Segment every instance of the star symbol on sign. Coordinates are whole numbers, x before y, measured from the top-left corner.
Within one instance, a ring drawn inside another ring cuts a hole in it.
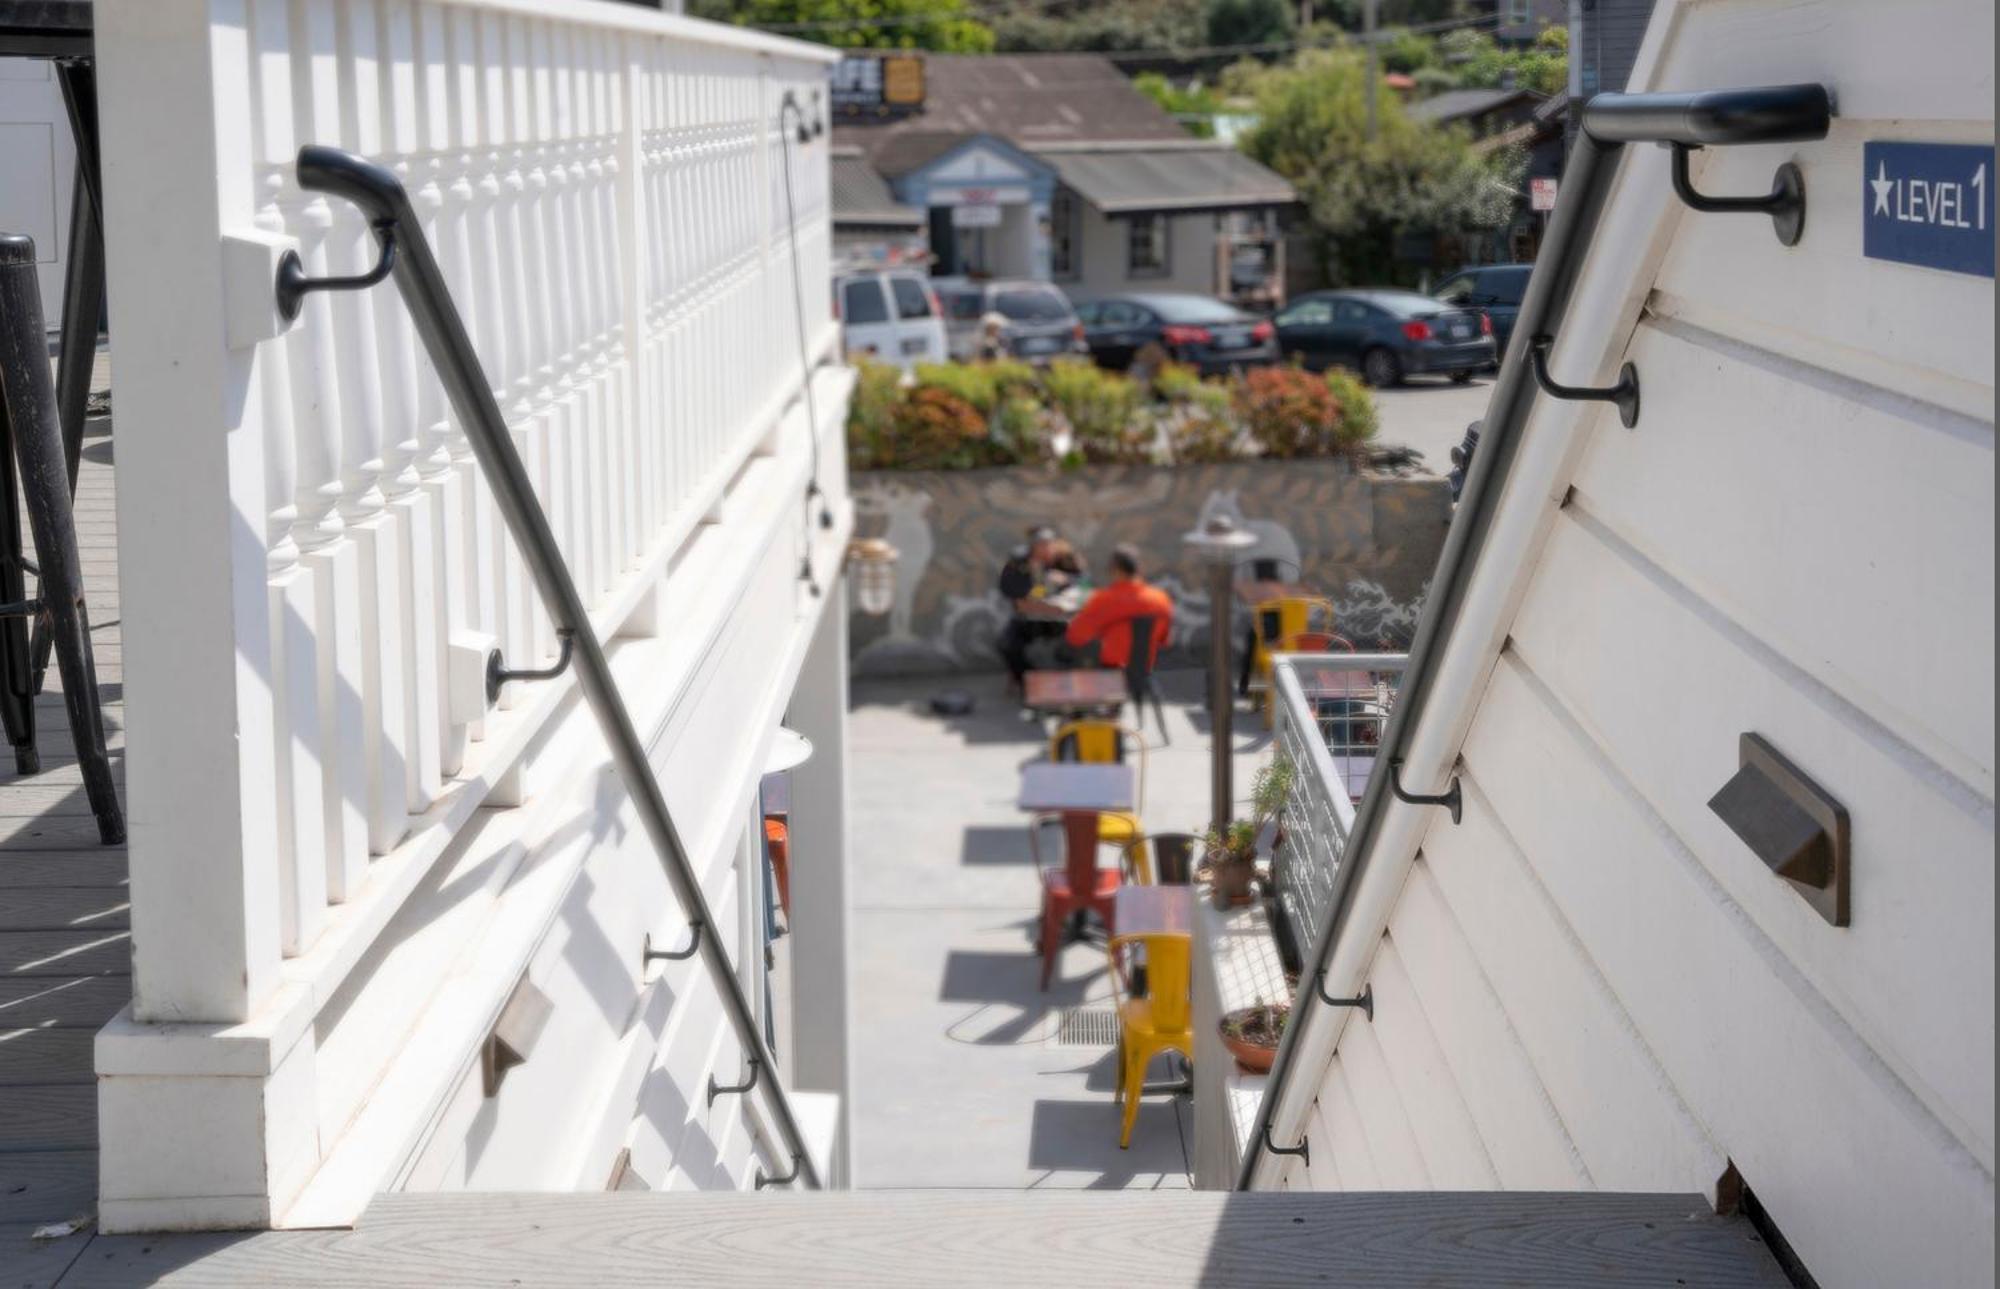
[[[1878,177],[1868,181],[1874,192],[1874,214],[1889,214],[1890,195],[1895,183],[1887,177],[1886,162],[1879,162],[1878,167]]]

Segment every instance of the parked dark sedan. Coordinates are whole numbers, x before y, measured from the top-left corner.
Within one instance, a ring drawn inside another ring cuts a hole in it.
[[[1274,363],[1279,355],[1272,324],[1213,298],[1193,294],[1149,293],[1100,298],[1077,305],[1077,314],[1084,327],[1085,340],[1099,365],[1117,369],[1129,367],[1139,349],[1157,343],[1176,361],[1195,365],[1204,376],[1239,368]]]
[[[1300,297],[1274,317],[1279,345],[1286,356],[1296,356],[1314,371],[1335,365],[1357,369],[1372,386],[1395,385],[1408,374],[1445,373],[1461,383],[1496,361],[1491,320],[1477,310],[1454,309],[1429,296],[1396,289],[1361,289],[1319,292]]]
[[[1533,264],[1505,264],[1466,268],[1446,279],[1433,294],[1441,301],[1456,308],[1481,310],[1492,320],[1497,354],[1504,357],[1533,268]]]

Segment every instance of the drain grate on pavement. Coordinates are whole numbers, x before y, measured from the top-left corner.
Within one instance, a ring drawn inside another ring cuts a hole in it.
[[[1062,1009],[1055,1039],[1056,1046],[1111,1047],[1116,1045],[1118,1037],[1118,1020],[1116,1011],[1108,1008],[1071,1007]]]

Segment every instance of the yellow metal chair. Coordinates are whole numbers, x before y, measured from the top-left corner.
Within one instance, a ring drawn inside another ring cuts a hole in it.
[[[1105,812],[1100,817],[1099,841],[1109,845],[1123,846],[1141,835],[1139,812],[1143,807],[1146,770],[1147,746],[1139,731],[1106,720],[1078,719],[1062,723],[1051,736],[1048,753],[1050,760],[1096,764],[1123,763],[1129,749],[1134,769],[1134,809],[1130,812]]]
[[[1164,1051],[1176,1051],[1192,1063],[1193,1043],[1191,1016],[1190,936],[1183,932],[1116,935],[1109,941],[1108,951],[1114,988],[1122,996],[1117,1006],[1119,1029],[1117,1092],[1122,1111],[1120,1149],[1128,1148],[1149,1063]],[[1134,997],[1126,963],[1128,951],[1143,950],[1147,993]]]
[[[1284,597],[1259,603],[1253,610],[1252,690],[1260,709],[1269,717],[1271,702],[1273,656],[1286,651],[1285,642],[1296,636],[1316,632],[1332,633],[1335,628],[1335,607],[1330,601],[1319,597]]]

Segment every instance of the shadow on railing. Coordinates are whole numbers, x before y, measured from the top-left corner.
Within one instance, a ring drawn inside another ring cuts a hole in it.
[[[406,190],[392,170],[339,149],[309,145],[299,152],[297,168],[301,188],[341,197],[363,210],[382,249],[382,261],[398,288],[490,489],[559,638],[565,642],[564,661],[573,660],[580,688],[606,738],[615,765],[631,796],[688,922],[692,949],[714,975],[747,1064],[740,1084],[720,1085],[710,1079],[708,1099],[763,1089],[790,1158],[791,1172],[775,1179],[760,1176],[759,1187],[798,1179],[815,1189],[822,1184],[784,1088],[777,1078],[759,1079],[776,1064],[720,937],[700,933],[715,922],[637,731],[588,618],[586,606],[567,565]],[[381,280],[381,272],[340,280],[310,281],[292,269],[282,269],[276,289],[289,295],[317,289],[363,289]]]

